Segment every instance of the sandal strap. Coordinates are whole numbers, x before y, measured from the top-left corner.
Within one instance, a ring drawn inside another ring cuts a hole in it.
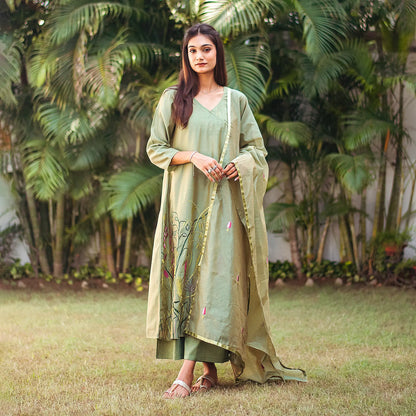
[[[206,375],[202,375],[197,379],[197,383],[200,382],[200,387],[207,388],[209,388],[201,383],[204,379],[210,382],[211,383],[211,387],[214,387],[216,384],[216,380],[215,380],[210,376]]]
[[[172,387],[174,385],[178,385],[182,387],[190,394],[191,394],[191,390],[190,386],[187,385],[184,381],[177,379],[172,383]]]

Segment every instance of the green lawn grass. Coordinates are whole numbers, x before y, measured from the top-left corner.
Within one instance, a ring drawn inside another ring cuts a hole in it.
[[[387,288],[290,288],[271,290],[272,335],[283,364],[305,368],[309,377],[309,383],[234,384],[229,364],[219,364],[220,386],[206,394],[180,400],[168,401],[161,398],[161,394],[171,383],[179,370],[180,362],[155,360],[155,342],[145,338],[146,295],[109,290],[31,292],[27,290],[0,290],[0,415],[83,415],[285,415],[416,415],[416,292]],[[198,364],[196,376],[202,371]]]

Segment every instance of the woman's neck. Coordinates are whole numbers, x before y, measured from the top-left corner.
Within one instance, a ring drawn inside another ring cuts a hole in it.
[[[199,93],[210,93],[218,90],[220,87],[216,82],[212,74],[208,75],[210,76],[205,76],[201,74],[199,77]]]

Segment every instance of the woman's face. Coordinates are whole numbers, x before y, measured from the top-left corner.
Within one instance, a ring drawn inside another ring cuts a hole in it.
[[[210,38],[204,35],[200,34],[189,40],[187,48],[188,52],[188,56],[191,67],[197,74],[205,74],[213,71],[216,65],[216,48]]]

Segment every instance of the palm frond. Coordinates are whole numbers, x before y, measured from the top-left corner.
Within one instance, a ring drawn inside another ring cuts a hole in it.
[[[305,124],[301,122],[294,121],[284,122],[279,122],[268,116],[260,114],[256,116],[260,123],[264,125],[267,132],[276,139],[292,147],[297,147],[304,143],[308,142],[312,138],[312,133],[309,127]]]
[[[32,186],[37,197],[42,200],[47,200],[55,197],[57,192],[65,190],[67,185],[67,181],[68,169],[62,163],[62,156],[58,148],[48,141],[41,139],[33,139],[25,143],[24,154],[24,173],[29,186]]]
[[[269,13],[275,15],[286,7],[286,2],[282,0],[210,0],[203,2],[200,12],[200,19],[204,22],[212,25],[224,36],[234,36],[256,30],[263,24],[265,16]]]
[[[337,0],[293,0],[293,3],[303,22],[303,30],[306,46],[306,51],[313,61],[317,60],[323,55],[339,50],[342,41],[346,36],[345,12],[343,8]]]
[[[399,30],[403,33],[407,33],[411,35],[413,34],[413,39],[415,34],[416,22],[416,0],[403,0],[398,3],[398,9],[396,14],[398,22]]]
[[[93,193],[93,176],[89,175],[84,172],[71,172],[68,183],[69,193],[72,199],[79,200]]]
[[[68,106],[75,106],[80,98],[76,93],[74,75],[77,76],[82,69],[74,66],[81,64],[77,60],[77,56],[81,55],[81,51],[77,52],[76,46],[80,44],[75,39],[51,49],[47,35],[42,35],[33,44],[29,52],[28,71],[29,82],[33,87],[37,88],[41,96],[49,96],[59,107],[64,108]]]
[[[178,2],[177,0],[166,0],[166,4],[167,4],[170,10],[175,21],[185,25],[191,25],[198,20],[198,16],[201,4],[201,1],[197,0],[187,0]]]
[[[273,89],[267,92],[266,102],[267,102],[284,97],[289,95],[291,91],[297,87],[300,83],[299,76],[295,71],[291,71],[288,75],[283,76],[276,80],[274,80]]]
[[[125,4],[114,2],[92,2],[88,0],[78,0],[72,1],[64,0],[58,5],[51,14],[50,19],[50,42],[56,45],[62,44],[85,30],[91,38],[100,30],[106,18],[123,18],[127,19],[135,14],[142,13],[141,9],[132,7]]]
[[[367,146],[374,142],[374,140],[386,135],[388,131],[395,133],[396,127],[392,121],[376,117],[375,115],[365,111],[358,111],[347,116],[345,119],[346,130],[343,139],[346,149],[353,150],[363,146]]]
[[[371,172],[368,167],[368,159],[367,155],[360,154],[355,156],[346,154],[329,154],[326,158],[328,162],[335,172],[339,180],[345,188],[351,192],[360,192],[371,182],[372,178]]]
[[[133,166],[113,175],[108,182],[108,190],[110,194],[110,209],[113,217],[119,221],[125,220],[134,216],[138,211],[143,209],[153,202],[160,196],[163,174],[158,168],[148,165],[133,165]]]
[[[70,168],[71,172],[91,170],[101,165],[106,161],[106,157],[112,152],[119,141],[119,139],[112,128],[106,128],[105,130],[96,130],[93,137],[81,143],[66,147],[65,154],[64,154],[66,162]]]
[[[292,224],[296,223],[298,216],[298,208],[296,204],[290,204],[284,203],[276,202],[267,206],[265,210],[265,216],[267,227],[269,231],[279,233],[287,229]]]
[[[101,47],[95,55],[90,56],[86,64],[86,70],[81,79],[82,84],[88,96],[92,97],[96,97],[104,108],[114,107],[117,103],[119,94],[121,81],[126,68],[136,66],[145,66],[154,60],[155,56],[161,54],[160,48],[157,48],[153,45],[128,42],[125,29],[121,29],[115,38],[101,40]]]
[[[269,71],[270,59],[270,51],[268,45],[262,38],[248,37],[242,37],[226,45],[226,63],[230,87],[242,91],[248,98],[251,108],[255,111],[259,109],[265,97],[265,87],[266,83],[262,71]]]
[[[21,69],[21,60],[22,48],[21,44],[10,36],[2,34],[0,37],[0,100],[8,107],[15,106],[17,102],[12,89],[13,84],[18,83],[20,79]]]
[[[124,92],[120,98],[118,107],[122,113],[125,113],[128,121],[134,126],[141,128],[145,127],[146,131],[149,131],[154,111],[161,96],[164,90],[174,85],[177,81],[177,74],[176,72],[170,75],[163,73],[157,74],[152,76],[149,84],[141,81],[137,81],[129,84],[126,92]]]
[[[344,200],[340,200],[336,201],[326,201],[325,205],[320,213],[320,217],[323,219],[330,217],[338,216],[342,216],[352,212],[356,212],[358,210],[349,203]]]
[[[35,118],[39,123],[46,138],[49,140],[53,139],[61,143],[76,144],[84,142],[96,135],[96,131],[102,129],[107,122],[107,113],[97,106],[92,107],[88,110],[81,110],[70,108],[61,109],[54,104],[47,103],[39,105],[35,114]]]
[[[307,96],[322,95],[326,93],[330,90],[332,84],[343,74],[349,71],[358,58],[357,53],[361,57],[364,52],[362,46],[356,42],[349,42],[348,44],[342,45],[340,50],[323,55],[316,61],[312,61],[309,57],[305,56],[300,61],[302,65],[302,73],[304,74],[303,85],[303,90]],[[361,71],[370,70],[362,65]],[[370,76],[365,71],[362,76]]]

